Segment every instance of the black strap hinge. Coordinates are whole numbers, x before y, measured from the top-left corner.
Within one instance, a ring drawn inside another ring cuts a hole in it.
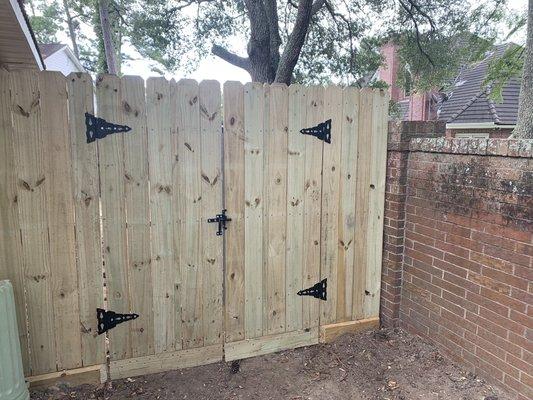
[[[89,113],[85,113],[86,134],[87,142],[88,143],[94,142],[97,139],[102,139],[108,135],[120,132],[127,132],[132,131],[130,127],[125,125],[121,125],[110,123],[102,118],[96,117]]]
[[[321,140],[325,141],[327,143],[331,143],[331,119],[326,121],[317,125],[317,126],[310,128],[305,128],[300,130],[301,134],[311,135],[316,137]]]
[[[116,313],[112,311],[107,311],[98,307],[97,309],[98,331],[98,335],[102,334],[111,329],[112,329],[121,323],[138,318],[140,316],[137,314],[124,314]]]
[[[327,299],[327,278],[326,278],[321,281],[317,283],[313,286],[309,288],[298,291],[297,294],[300,296],[310,296],[326,301]]]

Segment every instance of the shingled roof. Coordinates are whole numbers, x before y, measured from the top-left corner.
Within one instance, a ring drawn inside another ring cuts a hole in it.
[[[502,89],[503,102],[496,102],[489,98],[491,87],[482,85],[486,76],[490,61],[496,57],[501,57],[511,44],[499,45],[483,60],[461,71],[457,77],[451,91],[447,93],[447,99],[442,102],[439,109],[438,120],[458,124],[481,123],[493,123],[497,125],[515,125],[517,120],[519,94],[520,90],[520,81],[515,78],[510,79]]]

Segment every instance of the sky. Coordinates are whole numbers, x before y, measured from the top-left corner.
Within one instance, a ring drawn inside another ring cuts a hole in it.
[[[177,73],[166,73],[165,77],[169,79],[173,78],[177,80],[184,78],[190,78],[198,80],[214,79],[223,82],[231,80],[246,82],[250,81],[250,77],[247,72],[228,63],[215,56],[211,55],[201,61],[197,69],[191,73],[175,72]],[[126,43],[123,47],[124,51],[131,59],[124,62],[122,66],[122,72],[127,75],[138,75],[146,79],[151,76],[158,75],[152,70],[151,65],[156,65],[151,61],[143,58],[136,52],[134,48]],[[508,7],[516,11],[526,10],[528,0],[508,0]],[[241,56],[246,56],[245,51],[246,47],[241,38],[235,38],[230,43],[233,48],[242,49]],[[70,42],[66,34],[60,34],[59,39],[64,43],[70,44]],[[519,43],[523,42],[522,37],[515,35],[508,40]],[[518,35],[524,35],[523,32]]]

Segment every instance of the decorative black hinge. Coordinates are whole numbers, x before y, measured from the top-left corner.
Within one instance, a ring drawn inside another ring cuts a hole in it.
[[[94,142],[97,139],[101,139],[111,134],[121,132],[127,132],[132,131],[130,127],[125,125],[121,125],[110,123],[102,118],[96,117],[89,113],[85,113],[86,132],[87,142],[88,143]]]
[[[331,143],[331,119],[326,121],[317,125],[317,126],[310,128],[305,128],[300,130],[300,133],[314,136],[321,140],[325,141],[327,143]]]
[[[232,220],[226,216],[226,209],[225,209],[223,210],[222,210],[221,214],[217,214],[215,218],[210,218],[206,221],[209,223],[218,223],[218,230],[216,233],[217,236],[221,236],[227,228],[225,223]]]
[[[99,335],[104,333],[109,330],[113,328],[120,323],[135,319],[140,316],[137,314],[124,314],[116,313],[112,311],[107,311],[103,309],[97,307],[98,332]]]
[[[323,300],[327,300],[327,278],[322,280],[322,281],[307,289],[300,290],[297,294],[300,296],[312,296],[319,299]]]

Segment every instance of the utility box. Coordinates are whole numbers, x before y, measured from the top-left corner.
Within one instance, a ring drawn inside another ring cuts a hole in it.
[[[0,400],[29,400],[29,391],[24,377],[18,331],[13,289],[11,284],[7,279],[0,282],[0,387]]]

